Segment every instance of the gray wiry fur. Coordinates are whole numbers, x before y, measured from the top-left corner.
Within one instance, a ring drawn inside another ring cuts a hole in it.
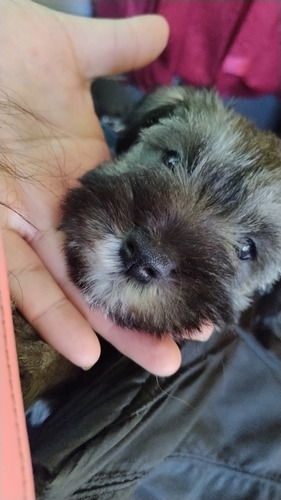
[[[213,92],[188,88],[162,88],[144,99],[131,114],[119,147],[124,151],[116,161],[104,164],[85,175],[81,180],[81,187],[71,190],[62,207],[63,214],[61,228],[65,233],[65,252],[71,278],[82,290],[91,307],[97,307],[121,326],[143,330],[159,336],[168,332],[176,339],[186,338],[186,331],[197,329],[204,323],[211,321],[219,328],[237,321],[241,311],[247,308],[255,291],[265,291],[281,275],[281,152],[279,139],[270,133],[261,133],[255,126],[225,107]],[[38,379],[38,365],[33,374]]]
[[[252,124],[225,107],[213,92],[176,87],[160,89],[146,98],[128,120],[128,129],[120,143],[129,150],[114,162],[105,164],[85,175],[81,181],[82,187],[72,191],[65,202],[62,228],[66,234],[66,251],[71,277],[83,291],[90,306],[99,308],[120,325],[143,330],[160,335],[169,331],[177,340],[187,330],[197,329],[209,320],[220,326],[233,323],[239,312],[246,308],[255,291],[264,289],[279,277],[281,269],[281,242],[280,215],[281,193],[281,156],[280,143],[274,135],[259,132]],[[124,267],[120,250],[122,243],[133,230],[160,259],[167,258],[172,267],[171,272],[143,283]],[[241,250],[251,242],[253,254],[242,261]],[[166,165],[170,152],[177,153],[179,161]]]

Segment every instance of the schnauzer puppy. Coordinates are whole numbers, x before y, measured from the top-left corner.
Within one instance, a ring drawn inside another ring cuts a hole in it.
[[[120,326],[144,330],[158,336],[168,332],[176,339],[181,339],[184,332],[199,329],[203,323],[212,322],[219,327],[236,322],[239,313],[247,307],[255,291],[264,290],[279,277],[281,270],[281,231],[280,227],[281,171],[281,152],[279,140],[272,134],[259,132],[255,127],[230,109],[226,109],[216,95],[208,91],[177,87],[160,89],[148,97],[132,112],[118,149],[125,151],[116,161],[104,164],[86,174],[81,180],[81,187],[70,191],[63,205],[62,229],[65,233],[65,251],[71,278],[82,290],[90,307],[98,308]]]
[[[169,333],[177,342],[188,337],[188,333],[211,321],[219,329],[236,324],[241,312],[247,308],[256,292],[265,292],[281,275],[281,231],[280,216],[281,194],[281,150],[279,138],[270,133],[262,133],[251,123],[225,106],[214,92],[181,87],[163,87],[143,99],[130,113],[118,147],[119,157],[115,160],[101,165],[83,176],[80,187],[70,190],[63,204],[61,228],[65,235],[65,254],[71,279],[82,291],[90,307],[98,309],[120,326],[145,331],[158,336]]]

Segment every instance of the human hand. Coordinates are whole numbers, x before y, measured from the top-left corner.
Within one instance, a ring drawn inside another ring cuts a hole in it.
[[[119,328],[96,311],[90,311],[78,291],[69,281],[61,249],[62,245],[60,233],[56,231],[60,214],[60,204],[68,188],[75,185],[78,177],[110,156],[97,118],[94,112],[90,92],[91,79],[99,76],[127,71],[148,63],[158,55],[164,47],[168,36],[167,25],[162,18],[152,16],[119,21],[77,18],[49,10],[27,0],[0,0],[0,68],[2,93],[1,142],[4,146],[0,181],[1,221],[11,293],[18,307],[43,338],[74,363],[85,368],[92,366],[100,356],[100,345],[92,327],[122,352],[153,373],[166,376],[177,370],[180,362],[180,354],[177,346],[168,336],[160,341],[137,331],[133,333]],[[198,336],[203,339],[209,336],[211,329],[206,326]]]

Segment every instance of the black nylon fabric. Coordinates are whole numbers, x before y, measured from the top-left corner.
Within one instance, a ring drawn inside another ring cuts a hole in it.
[[[41,430],[30,437],[38,496],[45,500],[83,499],[182,500],[224,500],[266,500],[281,499],[281,361],[273,352],[262,347],[251,334],[239,329],[237,335],[215,333],[208,343],[188,342],[182,350],[183,362],[180,371],[170,378],[156,379],[127,359],[110,350],[107,354],[107,368],[96,374],[93,369],[93,379],[42,425]]]

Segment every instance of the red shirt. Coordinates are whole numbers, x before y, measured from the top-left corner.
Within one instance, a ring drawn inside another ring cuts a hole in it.
[[[185,83],[197,86],[215,87],[222,95],[230,95],[251,96],[272,93],[280,96],[280,36],[281,2],[276,0],[115,0],[95,0],[95,8],[98,16],[116,18],[149,13],[157,13],[162,15],[168,20],[170,27],[170,39],[167,47],[158,59],[146,67],[135,72],[133,76],[136,83],[144,90],[148,90],[160,84],[171,84],[176,76]]]

